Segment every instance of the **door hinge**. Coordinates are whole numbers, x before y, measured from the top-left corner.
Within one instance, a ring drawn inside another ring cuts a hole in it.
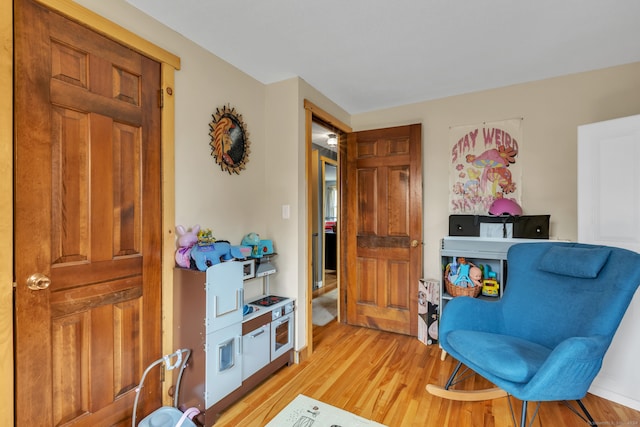
[[[164,382],[165,380],[165,370],[166,372],[165,366],[163,363],[160,368],[160,382]]]
[[[164,104],[164,91],[163,89],[159,89],[158,94],[158,106],[159,108],[163,108]]]

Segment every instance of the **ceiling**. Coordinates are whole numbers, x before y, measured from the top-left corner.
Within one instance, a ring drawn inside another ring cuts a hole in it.
[[[126,0],[131,4],[261,82],[267,84],[299,76],[350,114],[354,114],[530,81],[640,61],[640,0],[547,0],[525,1],[501,0],[328,0],[316,1],[294,0],[208,0]]]

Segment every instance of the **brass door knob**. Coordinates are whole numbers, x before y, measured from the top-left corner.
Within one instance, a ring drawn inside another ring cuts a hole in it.
[[[50,286],[51,282],[50,278],[45,275],[41,273],[35,273],[27,278],[27,287],[31,290],[41,290],[46,289]]]
[[[419,242],[418,241],[414,239],[414,240],[411,241],[411,247],[414,248],[418,246],[419,244]]]

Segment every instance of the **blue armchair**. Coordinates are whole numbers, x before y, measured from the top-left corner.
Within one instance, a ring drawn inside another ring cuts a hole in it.
[[[527,402],[560,401],[576,400],[590,424],[593,420],[581,401],[601,367],[603,358],[618,326],[640,282],[640,254],[620,248],[561,242],[518,243],[508,250],[508,278],[502,300],[490,301],[465,297],[457,297],[447,303],[441,316],[439,334],[442,348],[459,362],[445,387],[428,384],[427,390],[434,395],[459,400],[481,400],[510,395],[523,401],[521,425],[526,425]],[[496,385],[495,389],[472,391],[450,389],[456,382],[462,364]]]

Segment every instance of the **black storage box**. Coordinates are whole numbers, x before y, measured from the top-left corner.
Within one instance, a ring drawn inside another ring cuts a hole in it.
[[[449,215],[449,236],[457,236],[480,237],[480,229],[482,223],[513,224],[513,238],[549,239],[549,227],[550,215],[499,216],[464,215]]]

